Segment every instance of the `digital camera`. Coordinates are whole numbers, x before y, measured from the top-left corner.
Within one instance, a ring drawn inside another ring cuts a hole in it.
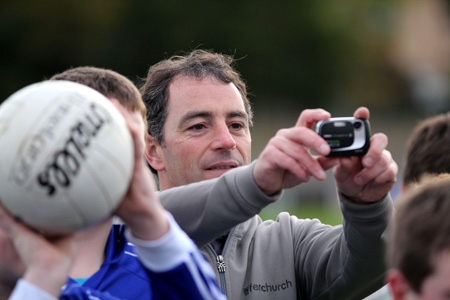
[[[339,118],[332,118],[323,121],[319,121],[316,125],[316,131],[321,137],[327,141],[331,149],[331,151],[328,157],[360,156],[366,154],[370,144],[370,125],[367,120],[350,117],[341,117]]]

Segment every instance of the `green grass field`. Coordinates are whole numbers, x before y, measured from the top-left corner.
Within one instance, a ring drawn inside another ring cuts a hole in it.
[[[311,219],[315,218],[319,219],[322,223],[331,225],[335,225],[342,224],[342,216],[341,212],[338,207],[325,206],[321,205],[305,204],[299,204],[301,205],[282,210],[288,212],[291,214],[303,219],[307,218]],[[261,211],[260,215],[263,220],[271,219],[275,220],[277,216],[281,211],[275,209],[269,206]]]

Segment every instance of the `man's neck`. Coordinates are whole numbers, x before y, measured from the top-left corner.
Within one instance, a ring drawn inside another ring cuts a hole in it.
[[[158,173],[158,178],[159,190],[162,191],[169,189],[173,187],[176,187],[169,181],[171,180],[167,180],[166,177],[164,177]]]
[[[227,232],[227,233],[219,237],[210,243],[211,245],[214,249],[217,255],[222,255],[227,238],[228,238],[229,232]]]

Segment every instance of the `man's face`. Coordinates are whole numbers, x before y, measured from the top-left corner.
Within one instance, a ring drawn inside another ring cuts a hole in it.
[[[200,80],[193,77],[176,77],[169,87],[168,115],[163,128],[164,134],[164,142],[162,147],[158,145],[156,151],[161,159],[161,167],[157,168],[161,187],[163,189],[218,177],[231,169],[251,162],[251,139],[248,122],[248,116],[245,110],[242,98],[234,84],[225,84],[215,79],[207,78]]]

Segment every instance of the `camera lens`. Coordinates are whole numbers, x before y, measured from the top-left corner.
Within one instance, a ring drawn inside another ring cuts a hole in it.
[[[355,122],[354,124],[353,122],[353,126],[355,129],[359,129],[361,126],[362,125],[361,122]]]

